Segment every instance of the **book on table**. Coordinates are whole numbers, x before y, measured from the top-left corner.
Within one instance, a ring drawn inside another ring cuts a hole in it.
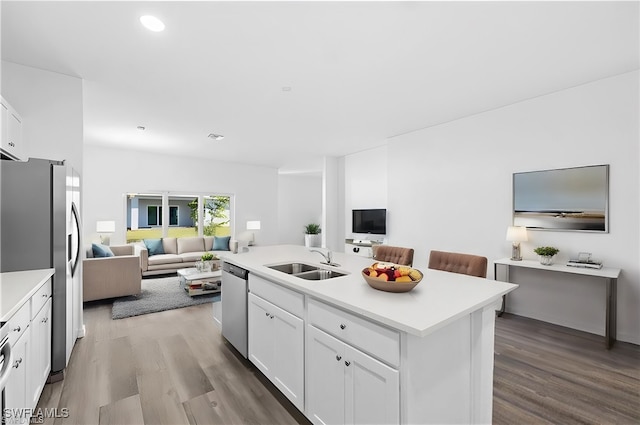
[[[578,259],[571,259],[567,262],[567,266],[573,267],[584,268],[601,269],[603,266],[602,262],[594,260],[582,261]]]

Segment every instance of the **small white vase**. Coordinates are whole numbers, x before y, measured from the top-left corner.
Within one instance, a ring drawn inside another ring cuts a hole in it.
[[[541,254],[540,259],[540,263],[543,265],[552,265],[554,256],[542,256]]]
[[[305,234],[305,247],[309,248],[316,247],[321,247],[321,234]]]

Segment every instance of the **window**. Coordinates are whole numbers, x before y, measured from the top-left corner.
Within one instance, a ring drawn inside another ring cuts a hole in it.
[[[150,226],[162,226],[162,210],[163,212],[162,206],[153,206],[149,205],[151,206],[147,206],[147,224]],[[173,205],[169,207],[169,226],[179,226],[179,207]]]
[[[154,226],[161,225],[162,221],[162,217],[161,210],[162,212],[162,207],[154,206],[147,206],[147,225],[150,226]]]
[[[166,237],[189,237],[201,235],[212,236],[227,236],[232,234],[231,218],[231,197],[227,195],[201,195],[149,194],[131,194],[126,195],[127,229],[126,241],[131,242],[146,239]],[[168,208],[168,224],[164,224],[163,213],[163,206]],[[200,214],[204,218],[200,222]],[[202,230],[198,227],[202,224]]]

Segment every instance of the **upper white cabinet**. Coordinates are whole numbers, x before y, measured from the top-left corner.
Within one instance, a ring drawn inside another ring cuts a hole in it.
[[[304,323],[301,318],[303,306],[303,296],[259,277],[250,274],[249,283],[250,293],[248,297],[248,345],[249,359],[300,411],[304,410]]]
[[[1,121],[0,126],[1,138],[0,153],[4,156],[14,160],[24,160],[24,147],[22,139],[22,120],[20,116],[17,112],[4,98],[0,97]]]

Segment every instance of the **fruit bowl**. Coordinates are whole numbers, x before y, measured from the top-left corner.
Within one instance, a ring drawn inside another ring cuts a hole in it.
[[[415,272],[417,272],[418,278],[407,282],[386,280],[379,277],[373,277],[366,274],[371,270],[371,266],[362,270],[362,275],[365,280],[372,288],[383,291],[397,293],[410,291],[423,279],[423,273],[416,269],[411,269]]]

